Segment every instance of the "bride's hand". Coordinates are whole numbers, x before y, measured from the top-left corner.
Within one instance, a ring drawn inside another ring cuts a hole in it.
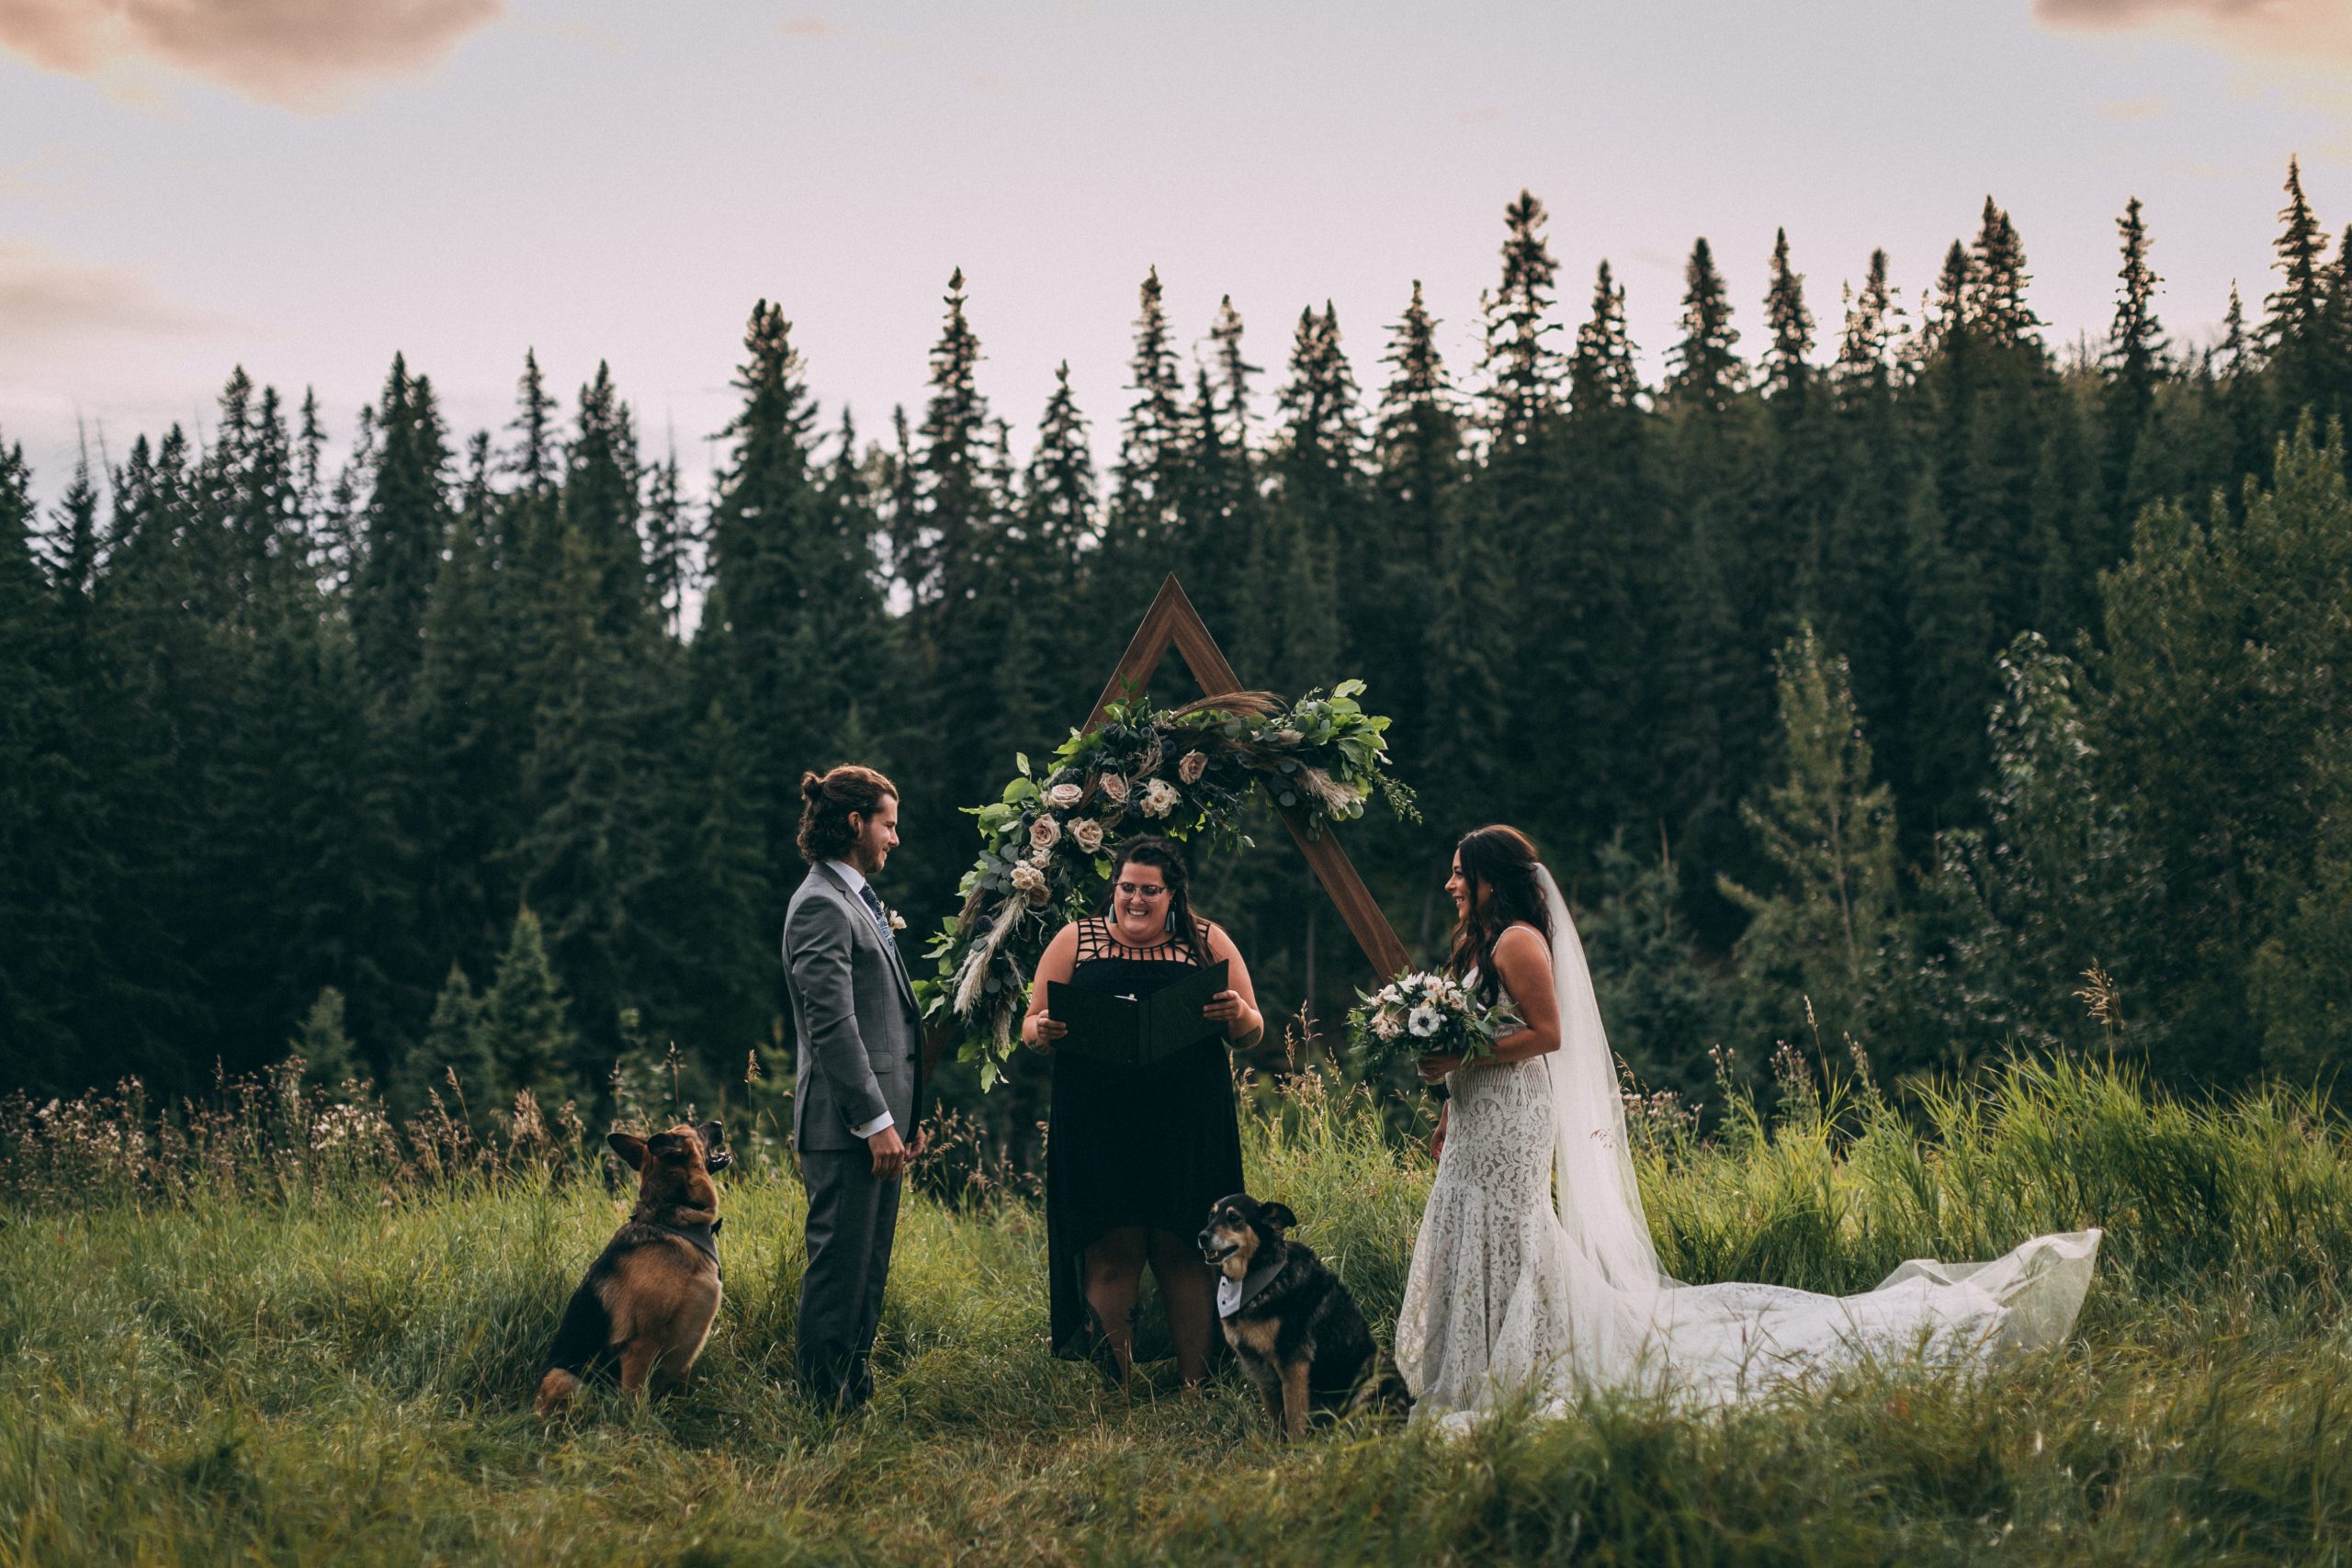
[[[1448,1074],[1460,1068],[1464,1059],[1458,1054],[1441,1055],[1426,1055],[1419,1058],[1418,1068],[1419,1077],[1425,1084],[1434,1084],[1440,1081]]]
[[[1434,1162],[1442,1158],[1446,1137],[1451,1101],[1442,1105],[1430,1143],[1430,1156]]]

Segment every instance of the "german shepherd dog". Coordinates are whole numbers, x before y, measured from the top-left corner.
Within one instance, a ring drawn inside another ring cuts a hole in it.
[[[1377,1406],[1401,1410],[1410,1403],[1401,1382],[1380,1353],[1352,1295],[1307,1247],[1283,1235],[1298,1222],[1286,1205],[1237,1193],[1217,1201],[1197,1239],[1204,1261],[1222,1274],[1217,1299],[1224,1337],[1289,1439],[1303,1437],[1310,1412],[1335,1415]]]
[[[707,1340],[721,1298],[721,1274],[714,1238],[720,1227],[711,1173],[730,1164],[718,1122],[694,1126],[681,1123],[647,1139],[615,1132],[607,1145],[639,1173],[639,1190],[634,1211],[590,1268],[561,1317],[535,1404],[541,1417],[560,1413],[584,1377],[617,1365],[622,1390],[634,1396],[650,1381],[659,1393],[684,1380]]]

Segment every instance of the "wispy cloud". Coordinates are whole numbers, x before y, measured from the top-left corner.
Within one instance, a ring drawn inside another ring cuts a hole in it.
[[[2238,53],[2310,65],[2323,61],[2336,67],[2352,67],[2352,8],[2340,0],[2033,0],[2034,16],[2052,27],[2107,31],[2154,30],[2202,38]]]
[[[139,268],[79,261],[28,242],[0,240],[0,340],[17,347],[45,346],[102,335],[137,334],[148,336],[201,332],[225,323],[170,300],[154,288]]]
[[[46,69],[89,76],[124,61],[153,62],[273,105],[309,111],[330,109],[368,83],[422,73],[440,62],[462,39],[502,16],[505,0],[0,0],[0,46]]]
[[[778,23],[778,30],[787,37],[801,39],[822,39],[844,36],[847,29],[831,19],[819,15],[804,14],[787,17]]]
[[[1508,118],[1505,111],[1498,107],[1487,105],[1457,110],[1453,118],[1456,123],[1464,126],[1474,126],[1504,123]]]
[[[2158,96],[2134,100],[2111,100],[2100,104],[2098,112],[2109,118],[2133,122],[2153,120],[2164,115],[2167,108],[2166,101]]]

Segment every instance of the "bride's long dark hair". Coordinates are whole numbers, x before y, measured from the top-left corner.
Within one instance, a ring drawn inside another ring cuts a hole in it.
[[[1496,823],[1465,833],[1456,847],[1461,869],[1469,892],[1466,910],[1456,927],[1447,968],[1457,978],[1464,977],[1475,968],[1479,976],[1478,994],[1484,1006],[1494,1007],[1500,995],[1500,984],[1494,962],[1494,950],[1502,932],[1514,923],[1530,923],[1549,942],[1552,935],[1547,907],[1537,874],[1541,860],[1533,841],[1515,828]]]

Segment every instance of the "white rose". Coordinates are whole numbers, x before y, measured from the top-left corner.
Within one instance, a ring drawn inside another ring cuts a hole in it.
[[[1011,880],[1015,890],[1024,896],[1032,905],[1042,905],[1049,899],[1048,881],[1045,872],[1031,863],[1024,861],[1014,863],[1011,872]]]
[[[1048,851],[1060,840],[1062,830],[1059,820],[1048,815],[1038,817],[1032,825],[1029,835],[1032,845],[1039,851]]]
[[[1083,788],[1080,784],[1066,782],[1051,786],[1046,793],[1046,798],[1053,806],[1065,809],[1076,807],[1083,797]]]
[[[1395,1040],[1403,1031],[1403,1023],[1394,1012],[1384,1010],[1375,1014],[1372,1021],[1373,1031],[1377,1037],[1384,1040]]]
[[[1106,773],[1101,777],[1101,788],[1104,797],[1116,804],[1125,804],[1128,796],[1128,786],[1124,777],[1115,773]]]
[[[1140,808],[1146,816],[1153,818],[1165,818],[1174,810],[1181,797],[1175,787],[1165,780],[1154,779],[1146,784],[1140,800]]]
[[[1193,750],[1187,753],[1181,759],[1178,771],[1180,779],[1187,785],[1196,784],[1205,772],[1209,761],[1204,753],[1198,750]]]
[[[1033,851],[1027,858],[1029,863],[1042,870],[1050,866],[1052,859],[1052,852],[1050,849],[1039,848]]]
[[[907,928],[907,923],[903,917],[893,909],[888,913],[888,919],[889,929],[894,932],[903,932]]]
[[[1421,1006],[1412,1010],[1408,1021],[1409,1031],[1416,1038],[1432,1038],[1442,1026],[1442,1015],[1434,1007]]]
[[[1096,853],[1101,849],[1103,840],[1103,829],[1099,821],[1091,818],[1075,820],[1069,826],[1069,837],[1080,852],[1090,855]]]

